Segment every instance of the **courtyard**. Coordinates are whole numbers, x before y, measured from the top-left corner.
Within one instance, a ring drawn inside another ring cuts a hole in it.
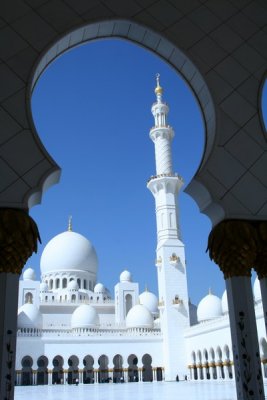
[[[190,400],[236,400],[235,385],[233,381],[201,382],[179,381],[181,382],[164,382],[142,383],[107,384],[89,385],[71,385],[19,386],[15,388],[15,400],[74,400],[83,400],[87,399],[98,400],[115,400],[119,399],[128,400],[133,400],[137,399],[144,400],[173,400],[190,398]]]

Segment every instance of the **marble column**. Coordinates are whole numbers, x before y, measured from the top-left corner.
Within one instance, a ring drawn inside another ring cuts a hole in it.
[[[208,247],[210,258],[214,260],[219,266],[223,273],[226,283],[233,354],[236,382],[237,400],[264,400],[264,395],[263,382],[262,378],[256,321],[251,283],[251,269],[256,262],[258,251],[258,234],[254,224],[248,221],[232,220],[221,222],[214,227],[209,236]]]

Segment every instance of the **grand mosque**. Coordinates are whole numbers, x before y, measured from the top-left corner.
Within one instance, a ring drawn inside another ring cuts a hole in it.
[[[41,281],[36,280],[34,269],[27,268],[19,285],[16,366],[16,385],[64,384],[78,382],[90,384],[103,382],[167,381],[188,379],[193,380],[226,380],[234,378],[233,358],[229,320],[227,296],[225,291],[221,299],[210,291],[197,306],[190,303],[188,293],[184,245],[180,236],[177,196],[183,182],[181,177],[173,172],[171,144],[175,133],[167,121],[169,107],[163,100],[163,92],[158,76],[155,90],[156,100],[152,107],[152,112],[155,122],[149,137],[155,144],[156,174],[149,179],[147,185],[155,200],[157,227],[157,238],[156,261],[158,284],[158,296],[147,290],[140,294],[138,282],[133,282],[131,271],[122,271],[112,292],[97,279],[98,265],[97,253],[91,242],[79,233],[73,231],[71,218],[67,230],[51,239],[42,253],[40,265]],[[254,281],[254,301],[263,377],[267,377],[267,347],[259,281]]]

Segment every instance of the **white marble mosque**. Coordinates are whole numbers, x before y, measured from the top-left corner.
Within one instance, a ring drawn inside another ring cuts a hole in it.
[[[150,132],[150,138],[155,143],[156,174],[149,179],[147,186],[155,198],[157,226],[156,262],[158,282],[158,296],[150,291],[139,292],[139,284],[133,280],[131,271],[122,271],[113,290],[107,289],[108,282],[98,283],[98,260],[95,248],[89,240],[73,230],[71,218],[67,230],[51,239],[42,253],[40,265],[41,281],[36,280],[34,269],[26,269],[19,283],[18,318],[16,364],[16,385],[40,385],[73,383],[77,380],[84,383],[156,381],[194,380],[211,382],[234,379],[233,357],[226,290],[221,299],[210,291],[197,306],[190,303],[187,284],[184,245],[180,237],[177,195],[183,183],[182,177],[173,172],[171,145],[175,133],[166,120],[170,108],[163,100],[163,91],[157,75],[156,100],[152,107],[155,123]],[[267,346],[259,281],[254,281],[254,301],[263,377],[267,377]]]

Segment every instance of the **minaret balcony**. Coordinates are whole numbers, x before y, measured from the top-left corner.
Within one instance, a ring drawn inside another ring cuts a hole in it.
[[[166,177],[179,178],[179,179],[183,184],[184,182],[183,178],[178,174],[176,173],[172,174],[174,173],[163,173],[161,174],[155,175],[150,177],[147,182],[147,184],[151,181],[155,179],[162,178]]]
[[[172,140],[174,136],[174,132],[171,126],[169,125],[156,125],[150,129],[150,137],[152,141],[158,140],[157,139],[158,137],[165,138],[169,140]]]

